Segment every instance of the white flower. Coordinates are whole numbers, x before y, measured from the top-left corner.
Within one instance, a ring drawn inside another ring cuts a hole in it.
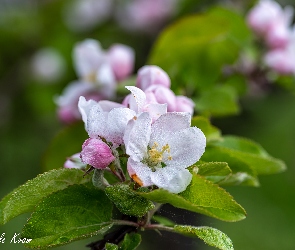
[[[73,58],[76,71],[79,77],[84,81],[93,84],[97,87],[99,87],[101,92],[106,96],[111,97],[114,93],[116,85],[116,81],[114,73],[109,62],[106,54],[101,47],[100,43],[98,41],[91,39],[86,39],[86,40],[77,44],[74,49],[73,54]]]
[[[202,131],[195,127],[190,127],[191,117],[189,113],[173,112],[164,114],[157,119],[153,124],[151,119],[148,113],[145,112],[138,116],[136,120],[130,120],[124,135],[124,141],[126,149],[126,153],[130,156],[128,160],[127,167],[130,177],[142,186],[147,186],[154,185],[174,193],[179,193],[185,190],[191,180],[192,176],[186,168],[198,161],[204,152],[206,144],[206,139]]]
[[[129,120],[133,119],[137,114],[132,110],[124,107],[120,104],[114,102],[106,101],[96,102],[92,100],[87,101],[83,96],[81,96],[78,104],[79,110],[82,116],[82,120],[84,121],[86,130],[90,138],[104,138],[107,142],[111,142],[115,148],[116,147],[123,143],[123,138],[126,127]]]

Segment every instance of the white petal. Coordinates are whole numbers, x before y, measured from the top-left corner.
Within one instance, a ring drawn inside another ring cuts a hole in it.
[[[129,120],[136,116],[136,112],[132,110],[127,108],[116,108],[114,109],[113,109],[109,112],[108,117],[106,129],[106,137],[107,141],[111,142],[115,145],[123,144],[123,138],[126,127]]]
[[[172,160],[168,160],[164,161],[167,166],[176,166],[180,167],[185,168],[190,166],[199,160],[205,150],[206,144],[206,137],[200,129],[196,127],[189,127],[191,128],[184,129],[171,134],[171,135],[166,138],[168,144],[170,148],[170,153],[172,157]]]
[[[160,116],[154,123],[152,126],[151,143],[157,142],[160,146],[161,142],[165,143],[166,144],[165,140],[168,135],[172,132],[178,131],[190,127],[191,120],[191,116],[189,113],[181,112],[170,112]]]
[[[73,104],[76,103],[79,97],[85,93],[94,89],[94,87],[82,81],[73,81],[75,82],[71,82],[63,91],[62,95],[61,95],[56,98],[55,97],[55,102],[60,106],[68,106]]]
[[[150,137],[151,131],[151,119],[148,113],[143,113],[137,117],[135,121],[133,119],[129,121],[124,135],[124,141],[126,149],[126,153],[134,160],[136,161],[140,161],[145,157],[147,156],[147,148]]]
[[[147,111],[149,113],[153,121],[157,120],[160,116],[166,113],[167,113],[167,104],[148,104],[147,106],[146,104],[145,111]]]
[[[100,86],[100,92],[105,96],[109,98],[114,96],[116,85],[115,75],[114,74],[109,64],[107,63],[103,63],[97,71],[96,75],[96,79],[98,86],[99,88]]]
[[[86,130],[87,128],[87,122],[89,113],[91,108],[95,105],[97,105],[97,102],[93,101],[95,100],[90,100],[86,101],[85,97],[81,96],[80,96],[78,104],[78,108],[82,117],[82,119],[85,125]]]
[[[99,104],[95,104],[97,105],[93,105],[90,110],[87,119],[87,131],[89,135],[89,137],[94,138],[95,138],[98,136],[105,137],[105,132],[107,116],[107,113],[102,110]]]
[[[127,164],[127,169],[130,176],[134,178],[134,175],[136,175],[142,183],[143,185],[141,186],[148,186],[153,185],[153,184],[150,177],[152,172],[150,168],[144,164],[140,162],[135,161],[130,158],[129,157]]]
[[[106,100],[103,100],[98,102],[103,111],[109,112],[110,111],[115,108],[125,107],[125,106],[119,103],[114,102]]]
[[[77,73],[81,78],[87,78],[88,75],[91,74],[96,71],[99,67],[104,57],[104,53],[102,50],[99,42],[93,39],[86,39],[86,40],[82,42],[77,44],[74,49],[73,54],[74,65]]]
[[[140,89],[136,87],[132,86],[128,86],[124,87],[126,88],[130,91],[131,91],[132,94],[137,104],[138,108],[137,112],[142,112],[142,110],[146,102],[146,96],[144,92]]]
[[[151,180],[154,184],[160,188],[167,190],[172,193],[179,193],[185,190],[190,183],[192,178],[192,176],[188,170],[186,169],[175,167],[165,167],[163,168],[157,169],[156,171],[151,173]]]

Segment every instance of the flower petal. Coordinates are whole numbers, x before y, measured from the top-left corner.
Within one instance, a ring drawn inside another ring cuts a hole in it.
[[[102,50],[99,42],[93,39],[87,39],[77,44],[74,49],[73,54],[74,65],[77,73],[81,78],[87,78],[87,76],[91,74],[97,70],[104,59],[104,53]]]
[[[146,104],[145,111],[149,113],[151,118],[152,118],[152,122],[153,121],[157,120],[160,116],[166,113],[167,113],[167,104],[148,104],[147,106]]]
[[[123,107],[125,106],[119,103],[114,102],[107,100],[101,100],[103,101],[99,101],[98,103],[102,109],[104,111],[108,112],[115,108],[118,108]]]
[[[192,176],[190,172],[186,169],[181,168],[177,167],[165,167],[163,168],[158,169],[154,172],[151,172],[150,178],[153,183],[154,184],[160,188],[167,190],[172,193],[179,193],[185,190],[190,183],[192,179]]]
[[[161,141],[166,144],[165,139],[168,136],[170,136],[170,133],[173,132],[181,130],[187,128],[189,128],[191,123],[191,116],[189,113],[179,112],[170,112],[160,116],[154,123],[152,126],[151,143],[152,145],[156,141],[159,145]]]
[[[132,86],[127,86],[124,88],[126,88],[130,91],[131,91],[132,94],[137,104],[138,108],[138,110],[134,110],[138,113],[143,111],[142,110],[144,106],[146,103],[146,96],[144,92],[140,89],[136,87]]]
[[[148,186],[153,185],[153,184],[150,177],[152,172],[150,168],[144,164],[140,162],[134,161],[133,159],[129,158],[127,164],[127,169],[130,176],[132,178],[139,184],[142,186]]]
[[[82,117],[82,119],[85,125],[85,128],[87,128],[87,121],[90,110],[94,105],[97,105],[97,102],[93,100],[88,100],[87,102],[84,96],[81,96],[79,97],[78,108]]]
[[[166,137],[166,142],[169,146],[172,159],[164,161],[167,166],[176,166],[186,168],[190,166],[199,160],[205,150],[206,144],[206,137],[200,129],[196,127],[191,127],[176,132],[171,134],[170,136]]]
[[[95,138],[98,136],[105,137],[105,132],[107,116],[107,112],[104,112],[101,108],[99,104],[96,104],[92,106],[87,117],[87,127],[86,129],[89,135],[89,137],[94,138]]]
[[[136,120],[133,119],[129,121],[124,135],[124,141],[126,149],[126,153],[134,160],[139,162],[140,161],[145,157],[147,156],[147,148],[150,137],[151,131],[151,119],[148,113],[145,112],[140,115],[136,118]]]
[[[113,143],[115,147],[116,146],[120,144],[123,144],[123,138],[126,127],[129,120],[136,116],[136,112],[132,110],[127,108],[116,108],[114,109],[113,109],[109,112],[108,117],[106,129],[106,140]]]

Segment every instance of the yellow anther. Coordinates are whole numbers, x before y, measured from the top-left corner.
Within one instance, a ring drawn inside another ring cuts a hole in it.
[[[163,146],[161,150],[158,150],[158,148],[159,144],[156,142],[155,141],[153,145],[148,151],[148,157],[147,161],[148,163],[151,167],[155,167],[156,166],[162,162],[163,162],[163,156],[166,151],[169,155],[170,153],[170,146],[167,144]],[[172,160],[172,158],[170,154],[167,158],[168,160]]]

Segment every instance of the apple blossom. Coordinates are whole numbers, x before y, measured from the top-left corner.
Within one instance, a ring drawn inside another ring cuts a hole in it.
[[[206,139],[202,131],[195,127],[190,127],[191,116],[187,113],[167,113],[162,115],[153,123],[148,113],[144,112],[138,116],[136,120],[130,120],[127,127],[124,137],[124,141],[126,149],[126,153],[130,156],[127,163],[127,167],[130,177],[141,186],[147,186],[154,185],[167,190],[173,193],[178,193],[184,191],[189,184],[192,177],[190,173],[186,168],[198,161],[204,152],[206,144]]]
[[[99,169],[103,169],[107,167],[109,164],[115,160],[115,157],[113,156],[111,148],[104,142],[100,139],[88,138],[84,143],[82,147],[82,150],[80,155],[82,162],[90,165],[95,168]]]

